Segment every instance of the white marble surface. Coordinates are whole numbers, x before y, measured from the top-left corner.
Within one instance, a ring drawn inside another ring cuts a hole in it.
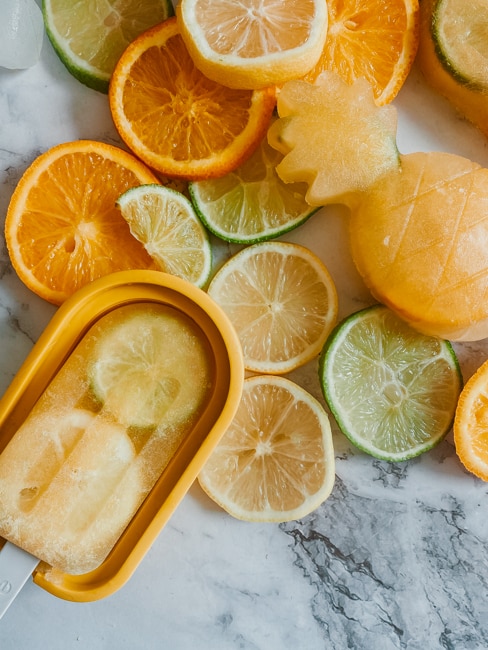
[[[299,649],[410,650],[484,650],[488,649],[487,485],[464,472],[455,456],[451,436],[430,453],[407,463],[389,465],[351,450],[342,436],[334,429],[338,477],[331,497],[318,511],[300,521],[279,525],[250,524],[234,520],[219,509],[194,485],[133,576],[121,590],[102,601],[80,604],[59,600],[29,581],[0,624],[0,650],[144,649],[251,650]],[[0,71],[0,213],[2,224],[13,188],[27,166],[40,153],[56,143],[79,138],[92,138],[121,145],[110,118],[106,97],[87,88],[71,78],[45,40],[39,64],[24,72]],[[488,166],[487,142],[476,130],[457,118],[448,105],[428,90],[414,70],[395,102],[399,112],[399,145],[402,152],[437,149],[462,154]],[[23,287],[11,267],[3,244],[0,255],[0,395],[4,390],[55,310]],[[321,255],[339,287],[341,316],[372,302],[351,266],[345,234],[347,212],[333,208],[322,211],[286,238],[304,243]],[[456,346],[466,379],[488,356],[487,342]],[[315,362],[291,376],[320,398]]]

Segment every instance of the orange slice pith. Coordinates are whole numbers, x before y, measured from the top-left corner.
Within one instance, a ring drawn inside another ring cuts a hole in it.
[[[115,125],[121,136],[131,150],[151,167],[161,173],[171,177],[196,180],[221,176],[234,169],[255,150],[268,128],[275,105],[275,92],[272,88],[256,91],[230,89],[208,79],[197,70],[185,47],[175,18],[170,18],[137,38],[125,51],[116,67],[110,84],[109,101]]]
[[[154,264],[142,246],[130,233],[129,227],[115,206],[115,202],[120,194],[131,187],[144,183],[159,182],[145,165],[123,150],[107,144],[86,140],[57,145],[38,157],[24,173],[11,198],[5,224],[5,237],[12,265],[26,286],[43,298],[54,304],[60,304],[80,287],[97,278],[114,271],[137,268],[154,268]]]
[[[418,46],[419,0],[328,0],[329,22],[328,34],[321,58],[315,67],[305,75],[304,79],[312,83],[322,71],[327,69],[337,72],[349,83],[363,76],[371,83],[377,104],[383,105],[393,100],[403,84],[413,63]]]

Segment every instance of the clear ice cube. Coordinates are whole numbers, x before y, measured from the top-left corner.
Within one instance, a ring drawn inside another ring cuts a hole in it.
[[[41,10],[35,0],[0,0],[0,66],[11,69],[24,69],[33,66],[39,59],[43,40],[44,28]]]

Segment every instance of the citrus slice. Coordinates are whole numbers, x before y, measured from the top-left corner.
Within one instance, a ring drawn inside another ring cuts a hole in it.
[[[122,307],[106,316],[93,353],[93,361],[88,369],[90,385],[105,411],[110,413],[123,426],[146,427],[160,426],[163,433],[185,423],[201,408],[211,382],[209,358],[201,333],[190,319],[180,312],[170,307],[144,304]]]
[[[454,441],[457,455],[466,469],[484,481],[488,481],[488,361],[485,361],[469,379],[466,383],[459,398],[454,421]]]
[[[329,16],[329,26],[327,38],[320,58],[316,66],[303,77],[306,81],[314,82],[322,71],[327,70],[338,72],[348,84],[360,78],[364,78],[372,85],[377,105],[383,105],[391,102],[398,93],[408,75],[416,55],[419,38],[418,30],[419,14],[419,0],[390,0],[386,3],[382,0],[327,0]]]
[[[283,156],[269,145],[265,137],[260,145],[249,159],[232,172],[220,178],[194,182],[189,184],[190,197],[200,218],[208,229],[218,237],[230,242],[248,244],[267,240],[283,234],[295,228],[309,218],[319,208],[312,208],[305,199],[307,188],[306,183],[284,183],[275,171]]]
[[[436,45],[436,50],[440,60],[444,66],[460,83],[468,85],[479,92],[486,92],[488,88],[488,45],[486,37],[486,3],[478,0],[467,3],[463,0],[438,0],[433,8],[432,25],[432,37]]]
[[[241,402],[233,421],[199,474],[198,480],[204,491],[221,507],[236,518],[249,521],[282,522],[302,518],[320,506],[331,493],[335,478],[335,460],[329,419],[321,404],[306,391],[295,383],[282,377],[266,376],[255,376],[245,380]]]
[[[235,168],[255,150],[268,128],[275,105],[275,92],[272,88],[259,91],[233,90],[210,80],[197,70],[186,49],[175,18],[170,18],[140,36],[126,49],[115,68],[110,85],[109,96],[110,107],[116,128],[130,149],[151,167],[167,176],[193,180],[221,176]]]
[[[226,312],[235,328],[243,349],[245,367],[250,371],[274,374],[284,374],[306,363],[318,355],[336,320],[338,305],[335,285],[327,269],[318,257],[305,247],[286,242],[265,242],[252,245],[242,250],[226,261],[213,278],[207,292]]]
[[[462,387],[462,378],[455,352],[448,341],[419,334],[385,306],[377,305],[352,314],[337,326],[324,347],[319,364],[319,376],[324,396],[341,430],[353,444],[370,455],[389,461],[403,461],[419,455],[435,446],[448,432],[452,424],[458,397]]]
[[[156,183],[157,179],[143,163],[125,151],[104,143],[87,140],[65,143],[55,146],[35,159],[22,176],[11,198],[5,222],[5,237],[12,264],[22,281],[33,291],[43,298],[55,304],[60,304],[80,287],[97,278],[119,270],[139,268],[154,268],[154,264],[142,245],[132,236],[127,224],[114,204],[125,190],[143,183]]]
[[[205,229],[195,213],[192,204],[183,194],[159,184],[137,186],[130,189],[118,198],[116,204],[127,223],[133,236],[142,243],[148,253],[162,271],[178,276],[202,288],[207,282],[211,271],[212,255],[210,243]]]
[[[456,109],[488,136],[488,109],[486,99],[488,88],[488,59],[486,3],[481,0],[466,3],[462,0],[422,0],[420,7],[420,36],[417,63],[420,70],[431,87],[449,100]]]
[[[102,92],[108,92],[109,81],[115,65],[124,50],[135,37],[152,26],[161,22],[174,13],[172,3],[168,0],[97,0],[72,2],[74,0],[43,0],[43,14],[46,31],[55,51],[70,73],[81,82],[90,87]]]
[[[182,36],[190,54],[198,68],[209,78],[233,88],[261,88],[281,83],[304,74],[316,64],[324,45],[327,33],[327,3],[323,0],[301,0],[297,2],[284,2],[280,0],[240,0],[181,0],[176,9]]]

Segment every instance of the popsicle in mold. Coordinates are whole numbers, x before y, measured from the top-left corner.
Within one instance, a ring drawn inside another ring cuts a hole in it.
[[[160,304],[138,303],[120,307],[99,319],[84,336],[41,396],[28,416],[0,455],[0,536],[61,571],[70,574],[82,574],[93,570],[103,562],[201,412],[212,386],[212,364],[204,337],[190,318],[172,307]]]

